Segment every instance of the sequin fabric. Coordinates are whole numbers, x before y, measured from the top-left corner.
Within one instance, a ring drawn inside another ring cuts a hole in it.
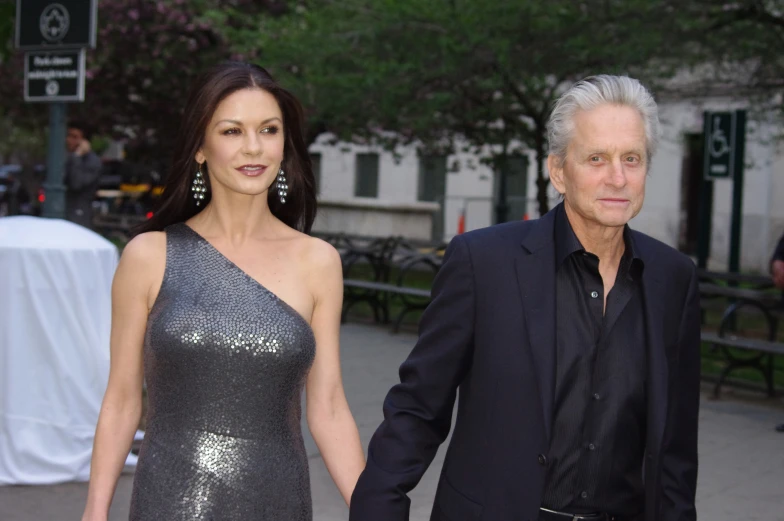
[[[130,513],[130,521],[176,520],[287,521],[312,521],[312,508],[307,457],[301,431],[301,393],[316,352],[312,329],[302,316],[240,269],[188,226],[178,223],[167,228],[166,269],[160,293],[149,315],[144,348],[144,366],[148,395],[147,427],[135,474]]]

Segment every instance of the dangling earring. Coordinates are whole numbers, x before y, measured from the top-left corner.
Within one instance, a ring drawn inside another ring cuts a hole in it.
[[[288,187],[286,178],[283,169],[281,168],[278,175],[277,182],[278,193],[280,200],[281,204],[286,204],[286,199]]]
[[[200,206],[201,201],[204,200],[207,192],[207,188],[201,172],[201,164],[199,164],[199,167],[195,175],[191,189],[197,206]]]

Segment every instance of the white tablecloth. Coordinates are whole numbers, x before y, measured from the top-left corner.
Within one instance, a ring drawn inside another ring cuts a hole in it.
[[[8,217],[0,219],[0,484],[43,484],[88,479],[91,451],[98,414],[108,378],[111,311],[111,282],[119,259],[116,247],[98,234],[68,221],[30,217]]]

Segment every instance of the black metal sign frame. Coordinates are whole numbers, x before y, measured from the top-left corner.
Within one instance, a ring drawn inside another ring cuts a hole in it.
[[[96,47],[97,19],[97,0],[17,0],[15,44],[19,50],[52,50],[74,48]]]

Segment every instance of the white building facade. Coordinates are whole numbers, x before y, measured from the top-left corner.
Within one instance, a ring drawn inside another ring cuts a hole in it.
[[[380,148],[344,143],[333,145],[325,135],[310,147],[318,180],[320,207],[314,230],[378,236],[399,235],[419,239],[447,240],[457,233],[461,224],[466,231],[491,225],[495,222],[494,203],[495,177],[490,167],[481,163],[481,156],[464,153],[438,157],[420,157],[415,147],[396,150],[396,156]],[[728,101],[718,99],[703,103],[688,101],[660,103],[662,141],[650,168],[644,207],[631,226],[689,254],[695,255],[702,173],[702,153],[703,111],[724,111],[739,108]],[[784,145],[780,139],[782,127],[775,123],[750,119],[747,123],[740,258],[743,271],[767,272],[770,255],[784,231]],[[728,266],[732,194],[732,180],[714,180],[711,212],[709,269],[726,270]],[[513,159],[508,169],[509,220],[538,217],[536,198],[536,161],[531,151],[527,156]],[[549,187],[550,207],[557,203],[555,190]]]

